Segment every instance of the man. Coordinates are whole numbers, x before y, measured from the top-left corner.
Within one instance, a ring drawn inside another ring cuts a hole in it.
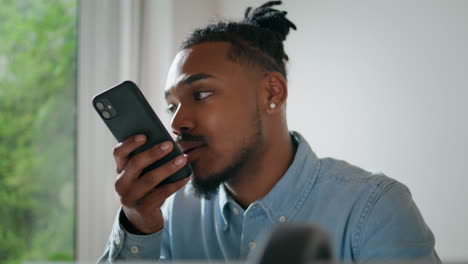
[[[296,26],[286,18],[286,13],[271,8],[280,1],[272,1],[254,10],[247,10],[245,19],[240,22],[222,22],[194,31],[182,45],[169,71],[165,93],[169,108],[173,115],[171,126],[184,155],[138,178],[143,168],[168,154],[173,146],[165,142],[128,159],[128,154],[144,143],[144,135],[133,136],[116,146],[114,153],[119,176],[114,187],[121,198],[122,208],[116,221],[102,261],[131,259],[142,260],[172,259],[183,260],[243,260],[256,251],[259,236],[281,223],[305,222],[322,226],[330,235],[335,256],[342,261],[368,261],[422,259],[439,263],[434,247],[434,238],[404,185],[383,175],[370,173],[343,161],[317,158],[304,138],[297,132],[289,132],[286,120],[286,102],[288,91],[285,64],[288,58],[283,49],[283,43],[290,29]],[[164,179],[185,165],[187,161],[193,166],[193,174],[189,184],[188,179],[154,188]]]

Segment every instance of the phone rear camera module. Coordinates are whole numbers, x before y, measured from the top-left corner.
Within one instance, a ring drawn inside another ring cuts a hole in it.
[[[117,116],[119,114],[118,113],[115,108],[112,104],[110,100],[106,98],[100,98],[94,103],[95,107],[100,114],[103,119],[108,120],[109,120]]]
[[[104,104],[101,102],[97,102],[96,105],[97,109],[102,110],[104,110]]]
[[[110,119],[111,115],[108,111],[104,111],[103,110],[102,115],[105,119]]]

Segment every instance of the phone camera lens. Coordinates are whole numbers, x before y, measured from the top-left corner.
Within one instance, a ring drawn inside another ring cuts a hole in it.
[[[111,116],[111,115],[108,111],[104,111],[103,110],[102,115],[105,119],[109,119]]]
[[[104,104],[100,102],[97,102],[96,105],[97,109],[102,110],[104,109]]]

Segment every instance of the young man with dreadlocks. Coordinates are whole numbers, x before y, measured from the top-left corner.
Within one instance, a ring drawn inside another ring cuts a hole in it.
[[[343,161],[332,159],[319,159],[312,151],[306,140],[298,132],[290,132],[287,127],[285,106],[288,92],[285,65],[288,58],[283,49],[283,43],[290,29],[297,29],[286,17],[286,13],[271,7],[282,2],[273,0],[254,10],[247,10],[244,20],[237,22],[219,22],[194,31],[182,45],[173,62],[168,75],[165,93],[169,108],[173,115],[171,126],[177,142],[185,154],[138,178],[143,168],[169,153],[173,146],[165,142],[130,158],[128,154],[145,142],[144,135],[134,136],[117,145],[113,151],[119,176],[115,184],[116,191],[121,198],[122,208],[117,218],[102,261],[175,259],[180,260],[242,260],[255,251],[259,235],[280,223],[306,222],[320,225],[329,233],[335,257],[343,261],[361,261],[399,259],[423,259],[439,263],[434,247],[434,237],[414,203],[408,189],[402,184],[381,174],[373,174]],[[164,179],[182,167],[188,161],[193,169],[191,181],[187,179],[154,188]]]

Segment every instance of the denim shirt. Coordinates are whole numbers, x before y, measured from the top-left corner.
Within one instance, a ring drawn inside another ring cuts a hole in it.
[[[297,131],[292,134],[298,144],[293,162],[284,175],[267,195],[251,204],[245,210],[231,198],[222,185],[217,194],[211,201],[194,197],[190,183],[166,200],[163,210],[165,225],[162,231],[149,235],[136,235],[128,233],[121,225],[117,216],[104,254],[100,261],[173,259],[178,260],[245,260],[259,249],[257,243],[262,234],[279,224],[296,222],[320,225],[329,234],[335,258],[341,261],[353,261],[412,260],[421,259],[431,262],[440,263],[434,248],[435,239],[413,200],[407,186],[381,174],[374,174],[340,160],[328,158],[320,159],[314,154],[305,139]]]

